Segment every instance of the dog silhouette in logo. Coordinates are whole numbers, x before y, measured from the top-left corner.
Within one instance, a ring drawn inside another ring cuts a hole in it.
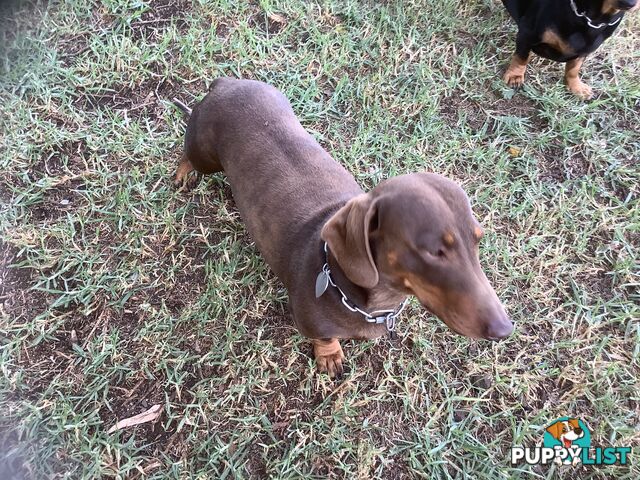
[[[547,427],[546,431],[562,444],[563,448],[570,449],[574,441],[584,436],[584,432],[579,424],[579,420],[575,418],[570,418],[565,421],[559,421]],[[580,462],[579,456],[575,456],[572,462],[574,465]],[[560,459],[556,457],[556,463],[561,463]]]

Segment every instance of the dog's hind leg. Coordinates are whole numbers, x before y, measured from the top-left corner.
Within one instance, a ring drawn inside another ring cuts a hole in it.
[[[194,188],[198,181],[198,177],[195,172],[195,168],[188,158],[187,154],[183,154],[180,162],[176,171],[174,182],[174,186],[178,188],[183,187],[189,189]]]
[[[223,171],[223,167],[218,158],[215,146],[215,139],[202,130],[200,118],[202,114],[199,105],[192,110],[187,107],[183,104],[175,104],[187,114],[190,114],[185,135],[184,152],[176,172],[174,183],[176,187],[185,187],[189,189],[193,188],[198,182],[200,174],[209,174]]]

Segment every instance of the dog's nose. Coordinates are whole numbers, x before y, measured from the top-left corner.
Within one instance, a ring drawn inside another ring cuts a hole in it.
[[[489,323],[486,328],[485,337],[490,340],[500,340],[506,338],[512,334],[514,329],[514,325],[508,317],[504,317],[506,318],[497,319]]]
[[[628,10],[632,8],[636,5],[637,1],[638,0],[618,0],[618,8],[622,9],[623,10]]]

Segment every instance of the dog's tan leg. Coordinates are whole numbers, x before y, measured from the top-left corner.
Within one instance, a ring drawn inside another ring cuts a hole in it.
[[[198,178],[196,174],[190,175],[194,170],[194,167],[187,157],[187,156],[183,154],[175,175],[174,184],[177,188],[184,186],[187,188],[193,188],[197,183]]]
[[[580,70],[585,60],[585,57],[579,57],[566,63],[565,76],[565,81],[569,90],[579,97],[585,100],[592,98],[593,94],[591,87],[582,81],[579,76]]]
[[[520,88],[524,83],[524,78],[527,66],[530,59],[530,54],[525,59],[516,53],[513,56],[511,62],[504,75],[503,78],[509,87],[514,88]]]
[[[343,372],[342,362],[345,358],[339,342],[335,337],[330,339],[312,339],[314,350],[314,355],[316,359],[318,371],[321,373],[327,372],[332,379],[333,377],[340,376]]]

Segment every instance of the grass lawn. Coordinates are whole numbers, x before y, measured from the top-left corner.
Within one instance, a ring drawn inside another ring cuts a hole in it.
[[[0,408],[0,477],[92,479],[355,478],[499,479],[516,478],[640,478],[640,454],[633,452],[630,467],[510,466],[510,446],[540,444],[545,425],[563,415],[579,416],[591,427],[594,446],[640,446],[640,203],[640,77],[640,16],[625,19],[622,28],[586,63],[584,77],[598,94],[593,102],[581,102],[564,90],[561,66],[535,58],[523,90],[514,95],[500,80],[513,48],[515,27],[500,3],[494,0],[374,2],[347,0],[301,1],[69,0],[45,2],[3,2],[0,11]],[[258,79],[271,83],[286,93],[306,129],[367,188],[392,175],[424,170],[441,173],[463,184],[487,233],[481,244],[481,263],[517,325],[515,335],[500,344],[459,338],[413,301],[399,322],[400,341],[344,342],[348,373],[341,383],[315,373],[310,344],[296,332],[288,315],[286,291],[265,265],[244,228],[223,175],[205,177],[193,192],[175,191],[170,182],[181,152],[185,118],[170,102],[174,96],[191,105],[203,96],[213,79],[222,75]],[[159,420],[108,434],[112,424],[161,404]]]

